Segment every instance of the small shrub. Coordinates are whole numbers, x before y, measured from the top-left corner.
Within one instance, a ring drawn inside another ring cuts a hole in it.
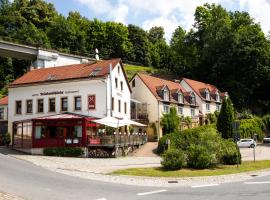
[[[3,135],[3,144],[5,145],[9,145],[11,142],[11,137],[9,133],[7,133]]]
[[[57,147],[55,148],[46,148],[43,150],[43,154],[46,156],[51,156],[68,157],[77,157],[82,156],[84,152],[83,151],[81,148],[77,147]]]
[[[239,149],[235,143],[231,140],[224,140],[222,143],[222,155],[221,160],[220,162],[224,164],[229,165],[241,164],[241,155]]]
[[[215,156],[209,152],[205,146],[191,144],[187,151],[187,163],[188,167],[198,169],[204,169],[212,167],[215,163]]]
[[[183,168],[185,165],[186,167],[186,157],[182,150],[171,149],[171,150],[166,151],[162,156],[163,161],[161,163],[163,167],[167,170],[177,170]]]

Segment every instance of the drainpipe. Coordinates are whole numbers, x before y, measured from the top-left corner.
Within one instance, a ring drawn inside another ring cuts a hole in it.
[[[160,103],[158,100],[158,141],[160,138],[160,107],[159,109],[160,105]]]
[[[110,69],[109,67],[110,73],[110,96],[109,103],[110,115],[112,118],[112,63],[110,63]]]

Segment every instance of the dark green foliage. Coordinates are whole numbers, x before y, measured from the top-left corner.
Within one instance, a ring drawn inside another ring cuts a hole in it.
[[[240,126],[240,134],[241,138],[253,138],[254,134],[257,134],[258,140],[261,141],[262,141],[265,134],[264,135],[265,126],[262,119],[258,118],[259,117],[255,117],[251,119],[245,119],[239,120]]]
[[[163,117],[161,119],[161,125],[163,129],[163,133],[164,135],[170,133],[174,132],[178,130],[179,130],[180,120],[179,115],[178,117],[177,111],[175,107],[171,107],[170,110],[171,111],[167,114],[163,114]]]
[[[11,142],[11,137],[9,133],[4,133],[6,134],[0,134],[0,145],[9,145]]]
[[[222,152],[221,163],[228,165],[242,164],[241,163],[241,154],[239,149],[235,143],[231,140],[224,140],[222,143]]]
[[[269,134],[270,130],[270,114],[263,116],[262,120],[264,124],[266,132],[268,132]]]
[[[234,120],[234,111],[233,106],[229,98],[228,99],[224,98],[223,101],[220,113],[218,117],[217,124],[217,130],[221,133],[222,137],[226,139],[231,138],[232,138],[232,123]]]
[[[211,153],[206,146],[191,144],[187,150],[187,163],[188,167],[198,169],[203,169],[212,167],[215,163],[215,156],[212,151]]]
[[[46,156],[51,156],[68,157],[77,157],[82,156],[84,152],[83,151],[81,148],[77,147],[57,147],[55,148],[46,148],[43,150],[43,154]]]
[[[186,167],[186,157],[183,151],[181,150],[176,149],[172,149],[167,151],[162,155],[162,160],[161,165],[167,170],[177,170],[183,168],[185,165]]]

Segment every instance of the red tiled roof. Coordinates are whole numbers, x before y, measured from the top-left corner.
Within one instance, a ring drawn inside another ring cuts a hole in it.
[[[170,102],[178,103],[176,99],[173,96],[173,94],[179,90],[179,91],[183,93],[183,94],[185,97],[187,93],[185,89],[178,83],[171,81],[163,79],[148,75],[147,74],[137,73],[138,76],[144,83],[149,89],[153,95],[154,95],[157,100],[163,100],[163,99],[159,94],[159,89],[163,88],[166,86],[169,88],[171,96],[170,97]],[[189,104],[187,101],[184,101],[185,104]],[[185,100],[185,98],[183,99]]]
[[[207,88],[209,91],[211,96],[213,97],[212,94],[216,92],[217,92],[221,93],[220,92],[217,88],[216,86],[209,84],[198,81],[193,80],[185,78],[181,79],[183,80],[193,89],[195,93],[203,99],[205,99],[204,95],[203,97],[203,93]],[[215,99],[210,99],[213,100],[215,101]]]
[[[37,83],[44,82],[59,81],[64,80],[75,79],[86,78],[90,78],[91,76],[90,75],[95,69],[99,68],[102,70],[93,77],[101,77],[109,74],[109,64],[112,63],[112,67],[114,68],[120,61],[121,64],[121,59],[110,59],[112,60],[108,60],[98,61],[93,63],[89,63],[70,65],[48,68],[36,69],[28,72],[10,84],[10,87],[21,85]]]
[[[0,101],[0,105],[8,105],[8,96],[1,98]]]

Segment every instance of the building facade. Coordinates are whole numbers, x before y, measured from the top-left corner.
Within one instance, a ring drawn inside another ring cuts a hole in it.
[[[185,117],[191,117],[191,124],[189,125],[183,123],[181,128],[198,126],[199,120],[199,110],[194,92],[188,92],[178,83],[162,79],[141,73],[137,73],[130,81],[130,85],[132,90],[131,98],[138,102],[140,102],[146,106],[148,106],[146,110],[149,123],[148,133],[150,138],[154,135],[159,139],[162,135],[162,128],[160,124],[160,121],[164,113],[168,113],[172,106],[176,107],[179,116],[184,118]],[[133,120],[139,120],[138,118]],[[132,116],[132,110],[131,113]]]
[[[1,135],[8,133],[7,127],[8,123],[8,98],[7,96],[0,99],[0,140],[2,136]],[[1,145],[1,140],[0,143]]]
[[[185,90],[194,92],[195,95],[197,100],[200,112],[200,123],[201,125],[209,123],[208,122],[207,115],[212,114],[216,112],[220,112],[221,107],[223,98],[228,96],[227,92],[223,93],[220,92],[216,86],[209,84],[189,79],[185,78],[183,78],[180,83],[183,88],[185,88]]]
[[[130,118],[130,98],[131,92],[123,66],[120,59],[112,59],[114,60],[98,61],[89,63],[56,67],[52,68],[34,69],[13,82],[9,87],[9,96],[8,103],[9,107],[8,124],[8,130],[12,135],[14,147],[30,149],[36,148],[38,152],[45,147],[67,145],[67,143],[74,146],[79,145],[79,146],[86,145],[87,141],[87,136],[95,133],[96,125],[92,120],[111,116],[118,118]]]

